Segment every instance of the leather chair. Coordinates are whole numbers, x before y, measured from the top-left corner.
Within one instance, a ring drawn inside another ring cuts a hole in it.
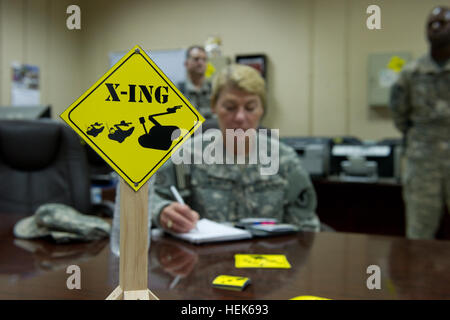
[[[91,208],[89,172],[85,152],[80,143],[80,139],[73,130],[64,124],[53,120],[0,120],[0,212],[10,213],[33,214],[38,206],[45,203],[62,203],[70,206],[82,213],[88,213]]]

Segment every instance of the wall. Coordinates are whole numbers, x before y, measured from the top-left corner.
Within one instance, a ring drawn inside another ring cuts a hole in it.
[[[32,64],[40,67],[41,99],[42,104],[51,104],[53,108],[53,116],[57,117],[59,113],[72,103],[74,98],[81,93],[80,91],[82,75],[78,67],[82,64],[80,59],[81,45],[81,31],[69,31],[66,27],[66,9],[69,4],[76,4],[80,1],[58,0],[0,0],[0,105],[10,105],[11,91],[12,62]]]
[[[393,128],[391,118],[385,110],[369,110],[367,106],[367,75],[366,70],[368,54],[376,52],[409,51],[415,59],[427,52],[428,48],[425,36],[425,24],[428,15],[434,6],[441,5],[446,1],[429,0],[425,1],[415,0],[391,0],[375,1],[353,0],[349,2],[351,8],[348,18],[350,25],[348,32],[349,41],[347,58],[348,62],[348,112],[349,132],[354,135],[362,136],[368,138],[380,138],[400,134]],[[364,28],[366,18],[359,13],[364,11],[370,3],[378,3],[382,10],[382,30],[374,32]]]
[[[83,38],[85,51],[84,61],[89,61],[85,66],[86,88],[102,75],[108,67],[107,53],[111,51],[130,50],[136,43],[149,50],[186,47],[194,43],[202,44],[209,35],[214,34],[220,35],[223,41],[223,53],[232,56],[238,53],[266,53],[270,61],[269,73],[269,99],[270,109],[266,117],[266,123],[273,127],[283,127],[282,133],[307,134],[308,130],[309,112],[308,104],[309,60],[308,47],[303,44],[309,42],[310,34],[307,21],[311,19],[309,15],[310,7],[309,2],[285,1],[281,5],[277,2],[267,0],[257,1],[240,1],[237,10],[236,2],[230,1],[201,1],[133,1],[129,2],[117,1],[98,1],[86,3],[86,37]],[[294,79],[288,77],[292,70],[299,70]],[[296,20],[304,21],[300,26]]]
[[[165,1],[114,1],[91,1],[85,3],[86,28],[83,37],[83,59],[86,63],[83,76],[86,88],[105,72],[108,66],[107,54],[111,51],[127,50],[137,43],[148,49],[161,49],[185,47],[193,43],[202,43],[211,34],[220,35],[223,41],[223,53],[232,57],[241,53],[266,53],[269,59],[268,84],[270,109],[264,121],[265,126],[280,128],[281,135],[352,135],[367,139],[375,139],[400,136],[393,126],[388,108],[370,109],[367,104],[367,57],[372,52],[410,51],[415,58],[426,52],[427,46],[424,36],[424,25],[426,17],[433,6],[438,5],[439,1],[404,0],[376,1],[354,0],[276,1],[265,0],[255,1],[214,1],[208,0],[186,1],[179,0]],[[379,4],[382,14],[382,30],[370,30],[366,29],[367,7],[371,4]]]
[[[108,53],[112,51],[127,51],[136,44],[151,50],[187,47],[192,43],[202,44],[209,35],[219,35],[223,42],[223,53],[228,56],[246,53],[265,53],[269,58],[268,87],[270,108],[264,120],[266,126],[280,129],[281,135],[353,135],[365,139],[375,139],[400,136],[393,126],[388,108],[370,109],[367,105],[367,57],[372,52],[409,51],[415,58],[426,52],[427,46],[424,36],[424,22],[432,7],[441,3],[435,0],[333,0],[285,0],[281,1],[263,0],[230,1],[208,0],[154,0],[150,1],[136,0],[125,1],[115,0],[78,1],[34,0],[0,0],[2,11],[0,17],[0,53],[1,65],[0,100],[3,105],[9,102],[10,61],[14,59],[42,65],[43,101],[53,103],[59,114],[97,80],[109,68]],[[80,3],[82,14],[82,31],[70,31],[65,28],[65,9],[69,3]],[[382,30],[367,30],[366,25],[366,8],[371,4],[379,4],[382,14]]]
[[[335,135],[343,133],[367,139],[380,139],[388,137],[399,137],[399,132],[393,127],[391,117],[388,108],[369,108],[367,102],[367,58],[370,53],[377,53],[403,51],[411,52],[414,59],[427,52],[427,45],[424,34],[426,17],[434,6],[441,5],[443,1],[397,0],[374,1],[356,0],[346,0],[332,1],[318,0],[314,2],[313,49],[313,63],[312,68],[313,80],[311,112],[312,112],[311,133],[317,135]],[[380,6],[381,10],[382,30],[370,30],[366,28],[366,8],[373,3]]]

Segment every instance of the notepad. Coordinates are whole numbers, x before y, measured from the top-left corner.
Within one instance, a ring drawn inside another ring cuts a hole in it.
[[[230,241],[233,240],[248,239],[252,237],[251,233],[249,231],[232,227],[215,222],[208,219],[202,219],[197,222],[197,229],[198,230],[194,229],[187,233],[169,233],[173,236],[180,239],[193,243],[198,244],[212,242]]]

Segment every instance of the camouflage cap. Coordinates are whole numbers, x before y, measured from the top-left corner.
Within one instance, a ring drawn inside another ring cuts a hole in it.
[[[94,241],[109,236],[111,228],[107,222],[98,217],[90,216],[82,214],[69,206],[55,203],[40,205],[33,216],[25,218],[16,223],[14,227],[14,235],[19,238],[26,239],[32,239],[50,236],[55,241],[59,243],[65,243],[73,241]]]

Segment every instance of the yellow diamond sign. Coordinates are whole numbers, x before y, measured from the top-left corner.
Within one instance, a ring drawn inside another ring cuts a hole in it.
[[[61,114],[61,118],[71,126],[136,192],[172,155],[201,125],[204,119],[174,85],[140,47],[136,46],[118,62],[102,77],[67,109]]]

